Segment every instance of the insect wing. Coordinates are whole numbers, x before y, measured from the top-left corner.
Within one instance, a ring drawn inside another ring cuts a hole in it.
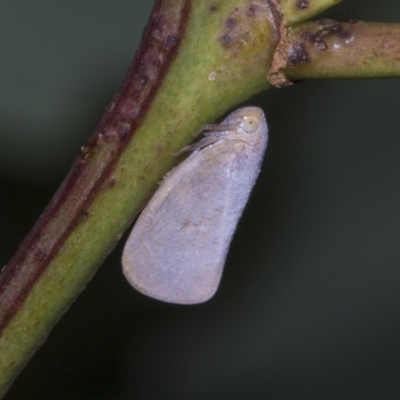
[[[257,177],[267,142],[266,124],[264,119],[264,125],[251,135],[252,141],[248,144],[246,135],[242,138],[239,131],[234,134],[226,131],[214,144],[195,152],[169,173],[140,216],[134,227],[125,247],[122,260],[124,273],[131,285],[144,294],[168,302],[184,304],[200,303],[209,300],[218,288],[229,246],[238,221]]]

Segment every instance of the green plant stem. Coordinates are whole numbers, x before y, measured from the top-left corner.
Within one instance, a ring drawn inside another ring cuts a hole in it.
[[[42,343],[53,326],[84,287],[155,189],[158,182],[179,160],[172,155],[193,140],[192,133],[238,104],[271,86],[266,78],[271,67],[278,64],[277,73],[285,73],[284,79],[298,80],[305,72],[296,72],[297,66],[286,64],[282,70],[276,59],[289,60],[288,55],[284,55],[286,39],[297,29],[290,26],[335,4],[337,0],[314,0],[310,2],[268,0],[263,2],[248,0],[157,0],[140,48],[119,91],[107,108],[103,118],[76,160],[67,176],[47,208],[0,275],[0,392],[4,392],[38,346]]]
[[[230,108],[269,86],[265,78],[278,38],[279,12],[273,15],[269,7],[246,0],[231,0],[219,1],[217,6],[212,1],[165,0],[156,2],[143,41],[118,93],[108,107],[102,119],[51,202],[0,276],[0,387],[3,392],[46,336],[54,324],[84,287],[169,169],[180,160],[172,155],[193,140],[192,133],[208,122],[213,121]]]
[[[400,24],[371,23],[359,21],[347,23],[330,20],[321,20],[321,21],[305,23],[290,29],[284,45],[287,56],[287,66],[281,70],[287,79],[292,80],[320,78],[386,78],[399,76],[400,62]]]

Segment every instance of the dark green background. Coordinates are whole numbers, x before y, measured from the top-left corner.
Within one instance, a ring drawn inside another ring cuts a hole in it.
[[[400,80],[350,81],[310,81],[283,90],[272,90],[247,103],[264,107],[270,127],[270,141],[262,172],[232,244],[221,286],[215,297],[207,304],[189,307],[169,305],[146,298],[129,287],[121,272],[120,257],[126,236],[53,331],[10,390],[5,400],[178,399],[212,400],[261,399],[387,400],[400,398],[400,183]],[[29,0],[2,0],[0,8],[0,264],[6,263],[51,197],[121,81],[137,47],[153,2],[149,0]],[[400,22],[399,0],[347,0],[326,15],[342,19]]]

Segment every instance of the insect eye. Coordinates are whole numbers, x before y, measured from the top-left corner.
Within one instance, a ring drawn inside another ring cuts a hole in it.
[[[258,120],[257,118],[250,116],[246,116],[248,117],[244,117],[242,126],[245,131],[249,133],[252,133],[256,131],[259,125]]]

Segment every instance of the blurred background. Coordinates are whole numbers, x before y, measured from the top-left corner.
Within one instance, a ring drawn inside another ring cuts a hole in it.
[[[270,141],[262,171],[231,246],[220,289],[212,300],[202,305],[188,307],[163,304],[139,294],[129,286],[122,275],[120,261],[125,236],[84,291],[65,314],[6,395],[5,400],[56,399],[92,400],[159,399],[280,399],[400,399],[400,128],[400,79],[360,81],[310,81],[280,90],[271,90],[246,103],[264,108],[270,128]],[[63,2],[45,0],[3,1],[0,7],[0,49],[0,266],[7,262],[50,199],[121,82],[138,45],[153,3],[148,0],[71,0]],[[329,17],[400,23],[400,1],[347,0],[324,15]]]

